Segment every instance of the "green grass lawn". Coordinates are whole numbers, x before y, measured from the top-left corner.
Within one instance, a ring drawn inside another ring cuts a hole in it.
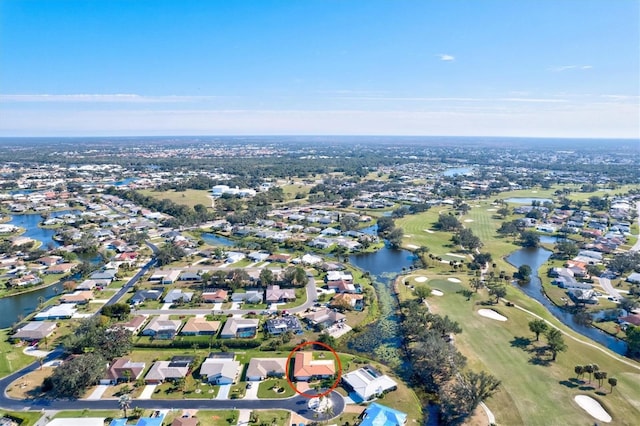
[[[138,191],[143,194],[160,200],[164,199],[168,199],[173,202],[191,207],[193,207],[198,204],[202,204],[211,208],[212,200],[209,196],[211,191],[188,189],[182,192],[170,191],[156,191],[148,189],[144,190]]]
[[[239,414],[239,410],[199,410],[196,415],[198,419],[200,426],[225,426],[232,425],[236,424]]]
[[[285,379],[279,379],[271,378],[264,381],[259,384],[258,393],[258,397],[267,399],[276,398],[287,398],[295,395],[295,391],[291,388]]]
[[[39,412],[29,412],[25,411],[17,412],[12,411],[0,410],[0,418],[7,416],[16,420],[20,421],[19,426],[32,426],[36,424],[36,423],[43,415]]]
[[[249,422],[249,424],[254,424],[259,425],[266,421],[266,424],[282,426],[289,425],[291,416],[289,411],[281,410],[253,410],[251,417],[257,421],[253,422]]]
[[[2,329],[0,332],[0,377],[3,377],[11,373],[20,369],[36,360],[36,358],[24,354],[23,352],[24,346],[15,346],[8,341],[9,329]]]
[[[640,415],[640,394],[637,390],[637,382],[640,378],[640,370],[622,363],[617,356],[611,357],[597,349],[565,337],[568,348],[567,352],[559,354],[556,361],[547,363],[548,356],[543,356],[541,361],[536,359],[533,349],[535,345],[533,334],[528,330],[528,323],[534,318],[526,312],[502,304],[491,307],[477,304],[489,298],[484,289],[469,300],[457,293],[464,285],[436,278],[426,283],[445,292],[443,297],[431,296],[428,302],[434,312],[448,316],[462,325],[463,332],[456,337],[456,346],[468,358],[468,366],[475,370],[485,369],[502,381],[501,390],[486,402],[496,416],[498,424],[567,425],[592,424],[596,421],[576,405],[573,399],[577,394],[585,394],[597,399],[613,417],[613,424],[635,424]],[[574,365],[596,363],[612,377],[618,378],[618,385],[610,394],[608,388],[599,390],[571,381],[575,376]],[[508,288],[508,299],[547,318],[551,317],[543,308],[514,288]],[[477,314],[477,310],[484,307],[495,310],[509,318],[505,323],[485,318]],[[400,284],[400,297],[409,297],[410,292]],[[588,340],[580,336],[580,340]]]

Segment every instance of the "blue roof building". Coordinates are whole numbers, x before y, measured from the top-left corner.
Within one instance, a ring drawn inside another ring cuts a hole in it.
[[[382,405],[374,402],[369,405],[363,414],[363,419],[359,426],[404,426],[407,420],[407,414],[400,411]]]

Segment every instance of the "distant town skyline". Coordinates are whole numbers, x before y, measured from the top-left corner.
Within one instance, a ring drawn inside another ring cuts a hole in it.
[[[35,1],[4,0],[0,4],[0,136],[240,135],[407,135],[624,138],[640,138],[640,4],[633,0],[590,0],[578,1],[526,0],[511,2],[495,0],[413,1],[315,1],[271,0],[227,2],[207,2],[187,0]]]

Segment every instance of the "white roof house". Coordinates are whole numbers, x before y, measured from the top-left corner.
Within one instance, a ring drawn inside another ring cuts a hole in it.
[[[344,375],[342,381],[354,390],[353,391],[365,401],[369,400],[389,390],[395,389],[398,386],[396,382],[386,375],[383,375],[369,365],[364,367]]]
[[[200,375],[207,378],[206,379],[209,383],[224,384],[230,384],[234,382],[238,375],[238,372],[240,368],[240,363],[232,359],[207,358],[202,364],[200,370]]]

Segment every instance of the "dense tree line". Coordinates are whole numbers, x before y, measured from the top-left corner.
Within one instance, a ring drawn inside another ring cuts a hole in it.
[[[420,300],[410,300],[401,305],[402,318],[401,323],[405,352],[409,360],[411,378],[414,386],[434,396],[440,403],[442,420],[449,425],[462,424],[482,400],[487,398],[497,391],[501,381],[484,372],[477,373],[466,369],[466,359],[452,344],[450,335],[462,332],[460,325],[447,316],[443,317],[430,313],[425,305]]]

